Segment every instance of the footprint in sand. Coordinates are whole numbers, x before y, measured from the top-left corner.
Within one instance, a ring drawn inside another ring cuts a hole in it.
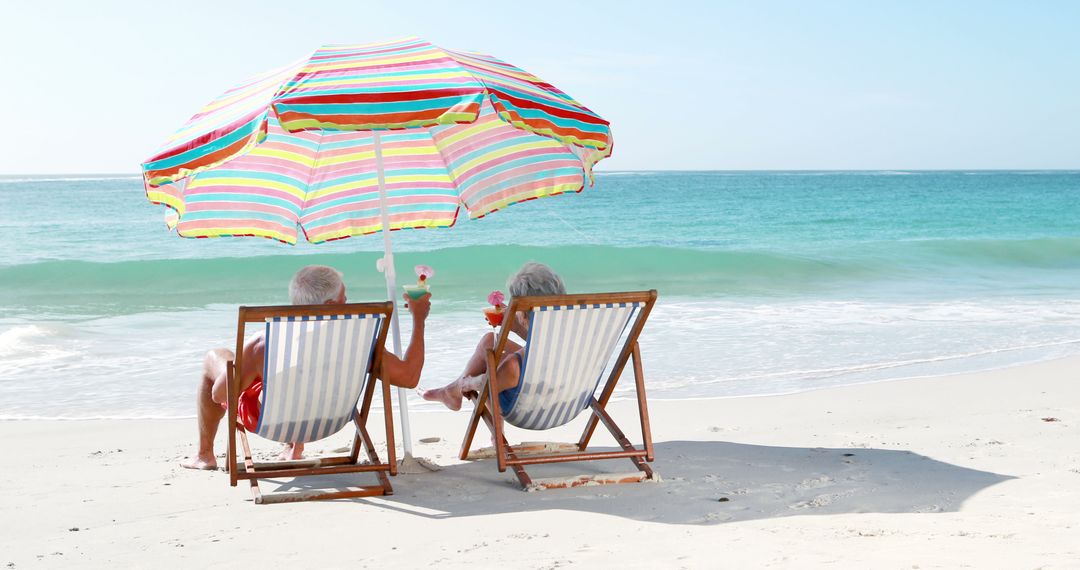
[[[825,475],[819,477],[806,479],[796,485],[796,489],[800,490],[804,490],[824,487],[833,483],[834,479]]]
[[[797,502],[788,506],[791,509],[798,509],[817,508],[831,504],[834,496],[826,494],[824,495],[820,495],[809,500]]]
[[[844,491],[846,492],[819,495],[811,499],[797,502],[788,506],[789,508],[796,509],[817,508],[829,505],[837,499],[852,495],[855,491]]]

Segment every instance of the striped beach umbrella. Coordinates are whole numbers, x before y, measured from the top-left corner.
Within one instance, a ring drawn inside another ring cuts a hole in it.
[[[390,230],[451,227],[463,211],[475,219],[517,202],[582,190],[592,179],[592,166],[612,152],[609,123],[551,85],[521,69],[490,56],[443,49],[415,37],[381,44],[324,46],[304,60],[245,81],[206,105],[142,165],[146,196],[151,202],[169,207],[165,222],[182,237],[259,236],[295,245],[301,232],[307,241],[317,243],[383,231],[385,252],[379,268],[385,273],[390,301],[397,299]],[[406,456],[412,454],[404,390],[400,394]],[[401,354],[396,310],[392,324],[394,351]]]

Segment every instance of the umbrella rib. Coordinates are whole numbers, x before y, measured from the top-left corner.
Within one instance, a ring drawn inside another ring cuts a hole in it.
[[[314,153],[309,172],[304,199],[300,212],[297,218],[297,225],[300,226],[306,240],[310,243],[308,236],[306,227],[300,221],[304,213],[307,209],[308,198],[313,188],[313,182],[318,171],[319,163],[321,156],[321,150],[322,144],[325,138],[325,133],[320,131],[318,134],[318,143]]]

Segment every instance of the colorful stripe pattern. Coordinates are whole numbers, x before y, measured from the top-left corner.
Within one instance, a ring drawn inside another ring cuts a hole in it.
[[[512,127],[500,119],[489,104],[485,103],[480,117],[473,124],[431,128],[433,139],[446,163],[459,195],[471,218],[478,218],[514,203],[569,192],[579,192],[584,186],[582,161],[565,146],[554,140]]]
[[[374,134],[367,132],[329,132],[323,134],[316,164],[300,221],[308,241],[315,243],[377,232],[382,230]],[[438,149],[434,146],[430,133],[423,129],[379,133],[388,210],[391,230],[448,227],[454,224],[459,206],[458,196]]]
[[[452,227],[462,205],[473,219],[520,201],[581,190],[594,162],[611,153],[608,124],[555,88],[520,70],[487,56],[447,52],[418,39],[367,46],[326,46],[305,62],[267,74],[231,90],[199,112],[143,167],[147,199],[172,209],[165,219],[183,237],[260,236],[294,244],[301,230],[314,243],[381,231],[374,132],[380,137],[391,229]]]
[[[266,137],[268,106],[283,82],[297,73],[301,67],[301,62],[255,77],[227,91],[202,109],[166,141],[162,148],[142,165],[145,183],[150,187],[174,181],[218,165],[250,150]]]
[[[449,51],[450,55],[484,85],[497,112],[502,119],[516,127],[553,138],[579,150],[587,172],[591,173],[592,165],[611,154],[612,142],[609,123],[552,85],[521,69],[490,56],[479,54]]]
[[[319,49],[297,75],[285,83],[274,98],[272,105],[283,126],[290,131],[305,129],[352,130],[393,129],[470,122],[477,118],[485,87],[444,51],[419,38],[383,44],[355,46],[325,46]]]
[[[165,202],[179,214],[174,220],[179,235],[186,237],[251,236],[267,237],[295,244],[299,219],[306,197],[306,190],[319,138],[317,133],[286,134],[273,120],[268,124],[268,135],[265,141],[246,154],[215,168],[192,175],[176,184],[163,185],[157,189],[166,193],[179,203]]]

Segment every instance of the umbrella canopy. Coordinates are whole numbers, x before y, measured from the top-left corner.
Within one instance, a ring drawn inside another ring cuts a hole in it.
[[[609,124],[553,86],[520,69],[489,56],[444,50],[420,39],[410,40],[363,46],[324,46],[307,60],[256,78],[228,91],[200,111],[142,166],[148,200],[171,207],[167,222],[183,237],[260,236],[295,244],[301,227],[307,240],[315,243],[381,231],[374,131],[381,132],[382,160],[390,229],[452,226],[462,206],[473,219],[519,201],[582,190],[594,164],[612,152]]]

